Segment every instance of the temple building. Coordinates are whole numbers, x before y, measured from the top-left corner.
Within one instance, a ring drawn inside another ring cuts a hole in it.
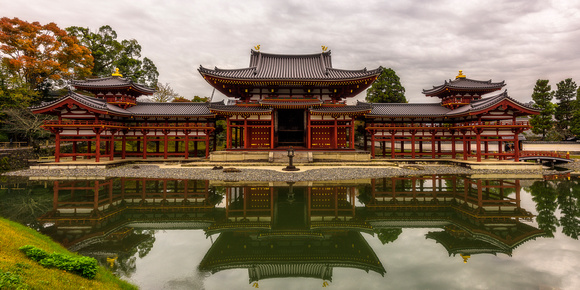
[[[381,68],[370,70],[346,70],[333,68],[330,51],[317,54],[301,55],[285,55],[264,53],[252,50],[249,67],[237,69],[208,69],[200,66],[199,71],[208,83],[227,96],[236,100],[235,106],[213,106],[209,109],[218,116],[227,119],[227,149],[267,149],[284,148],[290,146],[306,149],[354,150],[355,118],[370,112],[370,105],[347,105],[346,100],[362,92],[371,85],[381,72]]]
[[[138,96],[154,94],[155,90],[133,82],[117,73],[110,77],[75,81],[70,84],[77,89],[57,100],[31,108],[32,112],[54,115],[58,119],[45,122],[44,127],[56,135],[55,161],[59,162],[62,157],[92,159],[96,161],[132,158],[172,158],[209,157],[211,152],[217,150],[217,120],[225,120],[225,151],[277,151],[292,147],[297,150],[316,152],[333,151],[365,153],[373,158],[444,158],[463,159],[474,158],[478,161],[489,158],[518,160],[520,147],[505,151],[505,144],[518,144],[518,135],[531,127],[527,121],[517,119],[540,112],[509,97],[506,91],[487,97],[483,96],[503,89],[505,82],[480,81],[467,78],[461,71],[455,79],[423,91],[426,96],[440,98],[438,103],[370,103],[360,102],[348,106],[347,101],[368,88],[380,75],[382,68],[353,70],[337,69],[332,66],[331,51],[304,55],[273,54],[252,50],[248,67],[233,69],[210,69],[200,66],[198,71],[208,83],[235,102],[193,103],[166,103],[136,102]],[[355,121],[364,125],[363,148],[355,148]],[[72,149],[66,152],[60,151],[62,142],[72,143]]]

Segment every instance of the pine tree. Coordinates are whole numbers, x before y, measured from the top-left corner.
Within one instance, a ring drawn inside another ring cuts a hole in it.
[[[535,86],[533,91],[532,98],[535,103],[535,107],[541,110],[540,115],[535,115],[531,117],[530,122],[532,126],[532,132],[535,134],[542,134],[542,139],[544,140],[548,131],[553,127],[554,123],[552,119],[554,112],[554,105],[551,101],[554,94],[551,90],[551,86],[548,84],[550,80],[542,80],[538,79]]]
[[[557,89],[554,96],[558,101],[555,111],[555,117],[557,121],[557,127],[564,135],[566,139],[572,136],[572,134],[569,129],[572,122],[574,112],[577,106],[575,101],[576,95],[577,85],[571,78],[567,78],[569,79],[564,80],[557,84]]]
[[[399,77],[396,75],[395,71],[390,68],[384,68],[383,70],[377,79],[367,91],[366,101],[373,103],[406,103],[407,101],[405,95],[405,88],[401,85]]]

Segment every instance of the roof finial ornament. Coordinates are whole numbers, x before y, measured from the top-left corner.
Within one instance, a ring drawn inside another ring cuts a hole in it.
[[[462,72],[462,70],[459,70],[459,73],[456,77],[456,79],[462,78],[466,78],[466,74],[465,76]]]
[[[114,76],[122,77],[122,75],[119,71],[119,68],[115,68],[115,72],[111,75]]]
[[[323,52],[326,52],[328,49],[328,47],[323,45],[321,47]]]
[[[260,49],[260,44],[259,44],[255,46],[254,45],[254,49],[257,51],[261,50]]]

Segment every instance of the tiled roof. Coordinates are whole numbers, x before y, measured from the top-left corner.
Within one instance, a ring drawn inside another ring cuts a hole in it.
[[[150,95],[154,93],[155,89],[150,88],[146,86],[140,84],[134,83],[130,79],[126,78],[111,76],[112,77],[99,78],[83,80],[74,80],[70,83],[75,87],[79,89],[90,90],[96,90],[106,88],[120,88],[133,87],[137,91],[145,95]]]
[[[402,117],[406,116],[411,117],[435,117],[444,116],[451,110],[438,103],[372,103],[372,111],[366,116],[373,117]]]
[[[359,102],[355,105],[349,105],[333,107],[328,107],[312,108],[311,107],[310,112],[314,114],[350,114],[348,113],[362,114],[370,112],[372,108],[371,104]]]
[[[273,108],[254,106],[234,106],[228,105],[212,104],[209,108],[211,112],[218,113],[216,112],[229,114],[230,113],[235,114],[239,113],[262,114],[271,114]]]
[[[201,74],[230,79],[259,80],[269,80],[273,79],[278,80],[336,80],[359,79],[379,75],[382,69],[381,67],[371,70],[364,69],[358,70],[344,70],[332,68],[330,52],[325,52],[317,54],[299,55],[269,54],[251,50],[250,66],[248,68],[234,69],[222,69],[216,68],[212,70],[201,66],[198,70]]]
[[[540,111],[537,109],[532,107],[527,104],[522,103],[508,96],[507,90],[497,95],[474,101],[467,105],[458,108],[452,111],[447,114],[448,116],[452,116],[466,114],[477,111],[483,110],[493,106],[504,100],[508,100],[513,103],[526,109],[534,111]]]
[[[87,106],[93,109],[110,113],[125,115],[130,115],[131,113],[117,106],[107,103],[105,100],[80,94],[75,92],[70,91],[68,94],[56,100],[49,102],[44,102],[39,105],[29,108],[33,111],[44,109],[53,106],[71,99],[79,103]]]
[[[303,107],[316,106],[322,104],[322,101],[319,99],[305,100],[301,99],[297,100],[285,99],[265,99],[267,100],[262,100],[261,99],[260,104],[264,106],[271,106],[276,107],[280,106],[291,107]]]
[[[135,106],[128,108],[127,111],[131,112],[135,116],[203,116],[213,116],[209,109],[209,103],[191,102],[183,102],[169,103],[147,102],[139,103]]]
[[[445,81],[442,85],[438,86],[434,86],[430,89],[423,90],[423,94],[429,96],[433,96],[443,92],[448,89],[448,90],[463,91],[472,91],[477,92],[486,93],[501,89],[505,85],[505,81],[494,83],[493,84],[491,80],[487,81],[482,81],[474,80],[466,78],[458,78],[454,80]]]

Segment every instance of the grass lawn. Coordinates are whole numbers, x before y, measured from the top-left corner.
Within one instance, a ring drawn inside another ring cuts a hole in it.
[[[49,253],[56,252],[74,255],[59,244],[53,241],[48,237],[15,222],[0,218],[0,289],[136,289],[138,288],[127,282],[121,280],[115,276],[108,270],[100,266],[96,276],[94,280],[90,280],[62,270],[45,268],[36,262],[25,256],[18,248],[25,245],[32,245],[44,250]]]

